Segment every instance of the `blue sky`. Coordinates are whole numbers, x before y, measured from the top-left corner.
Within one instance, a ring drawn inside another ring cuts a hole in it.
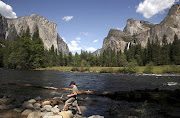
[[[81,49],[91,51],[101,48],[103,43],[103,39],[108,35],[108,31],[112,28],[115,29],[123,29],[126,24],[127,19],[132,18],[139,20],[144,20],[148,21],[152,23],[157,23],[161,22],[168,12],[170,7],[174,4],[179,3],[179,0],[1,0],[0,5],[0,14],[6,14],[7,12],[11,12],[9,17],[15,17],[26,16],[32,14],[37,14],[42,16],[56,23],[58,28],[58,32],[65,40],[69,46],[70,50],[74,53],[75,51],[80,52]],[[2,2],[6,4],[7,8],[3,7]],[[10,10],[9,5],[11,8]]]

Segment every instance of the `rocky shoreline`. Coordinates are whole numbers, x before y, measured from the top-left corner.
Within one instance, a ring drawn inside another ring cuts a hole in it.
[[[77,114],[77,110],[75,107],[71,106],[69,107],[67,111],[60,111],[62,112],[58,111],[63,108],[65,100],[65,99],[60,97],[56,97],[48,99],[41,99],[40,97],[28,100],[21,103],[19,101],[12,97],[5,96],[1,98],[0,99],[0,117],[5,118],[87,118],[87,117],[82,116],[84,115],[79,115]],[[89,117],[88,118],[103,118],[104,118],[104,116],[94,115]],[[85,106],[80,106],[82,112],[87,109],[86,108]]]

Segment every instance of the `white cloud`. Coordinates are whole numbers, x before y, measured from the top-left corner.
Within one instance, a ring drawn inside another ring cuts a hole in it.
[[[14,13],[12,7],[11,6],[7,4],[2,1],[0,1],[0,12],[4,17],[9,18],[17,18],[15,11]]]
[[[62,37],[63,41],[66,42],[65,37]]]
[[[88,36],[89,33],[87,32],[80,32],[80,34],[82,34],[86,36]]]
[[[79,44],[81,39],[80,37],[76,37],[76,40]]]
[[[69,20],[73,19],[73,16],[65,16],[61,19],[65,21],[71,21]]]
[[[78,45],[76,41],[71,41],[72,46],[77,47]]]
[[[94,47],[86,47],[85,49],[88,51],[93,52],[96,50]]]
[[[99,41],[97,40],[92,41],[95,43]]]
[[[142,13],[145,18],[149,18],[158,13],[163,13],[165,9],[170,8],[174,3],[180,1],[178,0],[144,0],[144,2],[140,2],[138,8],[137,6],[136,12],[141,13]]]
[[[80,51],[82,48],[78,46],[78,42],[79,44],[81,39],[80,37],[76,37],[76,39],[71,41],[71,44],[68,44],[68,46],[70,50],[70,51],[75,52],[76,51]]]

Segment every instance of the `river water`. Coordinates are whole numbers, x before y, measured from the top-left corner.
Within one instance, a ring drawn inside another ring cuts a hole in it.
[[[89,73],[76,73],[70,72],[48,71],[18,70],[6,69],[0,68],[0,84],[6,83],[12,81],[19,84],[30,84],[44,86],[51,86],[59,88],[67,88],[69,84],[72,80],[76,82],[76,84],[80,90],[104,91],[128,91],[132,90],[153,89],[157,88],[161,89],[172,90],[179,89],[180,80],[180,76],[166,75],[168,76],[152,75],[141,75],[111,74]],[[132,102],[130,103],[126,101],[114,101],[110,99],[105,97],[85,95],[81,95],[79,96],[84,99],[80,101],[79,104],[88,107],[83,112],[84,116],[96,115],[96,114],[100,115],[104,115],[106,117],[111,117],[108,111],[114,104],[119,106],[118,109],[120,109],[118,115],[112,117],[121,117],[131,115],[137,115],[133,112],[129,114],[132,109],[138,109],[144,103],[137,102],[139,103]],[[27,99],[39,97],[44,98],[42,99],[53,97],[58,97],[64,94],[68,94],[69,91],[59,91],[47,90],[39,88],[25,87],[20,86],[4,85],[0,85],[0,96],[6,95],[10,95],[14,96],[19,99]],[[171,86],[165,86],[163,85],[168,82],[175,82],[179,85]]]

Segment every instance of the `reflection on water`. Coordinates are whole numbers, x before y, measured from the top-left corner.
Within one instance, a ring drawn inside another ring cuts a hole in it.
[[[174,90],[179,88],[180,81],[180,77],[178,76],[157,76],[129,75],[110,74],[88,73],[74,73],[70,72],[48,71],[34,71],[16,70],[4,69],[0,68],[0,83],[6,83],[12,81],[16,83],[23,84],[30,84],[44,86],[51,86],[61,88],[70,87],[68,86],[70,82],[70,81],[74,80],[76,83],[79,89],[83,90],[104,91],[125,91],[141,89],[150,88],[148,89],[153,89],[157,88],[162,89],[167,89]],[[55,91],[51,90],[39,89],[31,87],[13,86],[1,85],[0,88],[0,95],[9,94],[14,95],[19,98],[26,98],[24,99],[34,98],[39,96],[42,98],[47,98],[57,96],[61,96],[61,94],[67,94],[67,91]],[[91,115],[96,113],[103,114],[107,114],[103,111],[107,110],[107,106],[111,105],[111,100],[107,99],[109,98],[104,98],[95,96],[91,96],[91,100],[89,101],[95,101],[92,103],[93,104],[88,106],[88,109],[95,110],[92,114],[92,111],[87,111],[86,115]],[[179,84],[175,86],[164,86],[162,85],[167,82],[176,82]],[[125,101],[121,102],[121,106],[123,103],[127,103]],[[100,106],[104,100],[105,104],[101,105]],[[85,96],[85,98],[89,98],[90,96]],[[97,101],[100,99],[101,103]],[[101,106],[100,108],[98,107]]]

